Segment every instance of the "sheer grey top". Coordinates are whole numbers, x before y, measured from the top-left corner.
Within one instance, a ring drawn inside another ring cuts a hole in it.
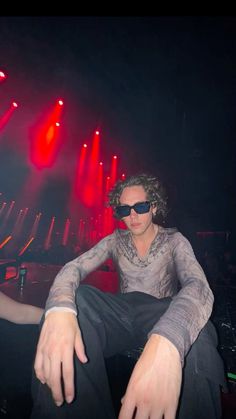
[[[104,238],[88,251],[66,264],[58,273],[50,290],[46,305],[46,311],[54,307],[64,307],[77,311],[75,303],[75,292],[80,283],[89,273],[97,268],[108,258],[113,258],[119,277],[120,289],[122,293],[137,291],[150,294],[158,298],[173,297],[169,307],[150,332],[149,337],[153,332],[169,339],[177,348],[180,354],[182,365],[185,356],[201,330],[211,315],[214,298],[204,273],[194,254],[192,247],[187,238],[175,229],[168,229],[159,226],[159,230],[151,245],[147,254],[142,259],[138,254],[129,231],[118,229]]]

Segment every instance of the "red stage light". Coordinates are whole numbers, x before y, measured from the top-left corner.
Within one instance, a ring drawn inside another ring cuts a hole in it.
[[[36,124],[31,130],[31,135],[32,137],[30,155],[32,163],[37,167],[41,169],[48,167],[52,167],[55,162],[61,146],[62,144],[62,138],[60,134],[60,130],[56,129],[60,126],[60,117],[62,110],[61,105],[58,103],[60,102],[64,103],[59,99],[54,106],[54,110],[53,108],[49,115],[45,115],[44,120]]]
[[[15,102],[14,103],[13,101],[12,106],[16,108],[18,107],[18,104]]]
[[[2,71],[0,71],[0,82],[5,80],[6,78],[6,74]]]
[[[58,103],[61,107],[63,104],[64,104],[62,100],[59,100]]]

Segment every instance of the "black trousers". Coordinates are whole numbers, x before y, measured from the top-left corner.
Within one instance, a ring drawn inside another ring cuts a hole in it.
[[[34,404],[31,419],[53,418],[100,419],[112,419],[116,418],[111,396],[110,388],[108,380],[105,359],[128,350],[144,345],[147,339],[147,335],[155,323],[166,310],[170,304],[171,298],[158,299],[150,295],[139,292],[135,292],[124,294],[115,294],[105,293],[91,286],[81,285],[78,289],[76,297],[79,321],[89,363],[83,364],[74,356],[76,398],[71,404],[64,403],[62,407],[57,407],[52,400],[51,393],[47,385],[42,385],[33,375],[32,389]],[[216,348],[217,344],[216,331],[209,321],[187,355],[183,375],[183,381],[177,419],[201,419],[205,416],[209,419],[219,419],[221,415],[221,402],[220,387],[224,382],[224,373],[223,364]]]

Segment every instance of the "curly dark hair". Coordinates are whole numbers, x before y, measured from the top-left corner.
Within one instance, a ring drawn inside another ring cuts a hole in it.
[[[120,180],[116,183],[112,189],[109,194],[109,205],[115,209],[120,203],[120,196],[123,192],[124,188],[134,186],[142,186],[145,191],[147,196],[147,200],[157,205],[157,216],[161,215],[164,219],[167,214],[167,198],[164,190],[158,179],[154,176],[144,173],[142,174],[133,175],[124,180]],[[115,212],[114,214],[116,218],[118,218]]]

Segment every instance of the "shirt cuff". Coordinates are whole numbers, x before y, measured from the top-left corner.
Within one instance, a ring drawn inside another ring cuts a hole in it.
[[[48,309],[45,314],[45,319],[49,313],[54,312],[68,312],[72,313],[76,316],[77,316],[77,312],[74,310],[70,308],[66,307],[53,307],[49,309]]]

